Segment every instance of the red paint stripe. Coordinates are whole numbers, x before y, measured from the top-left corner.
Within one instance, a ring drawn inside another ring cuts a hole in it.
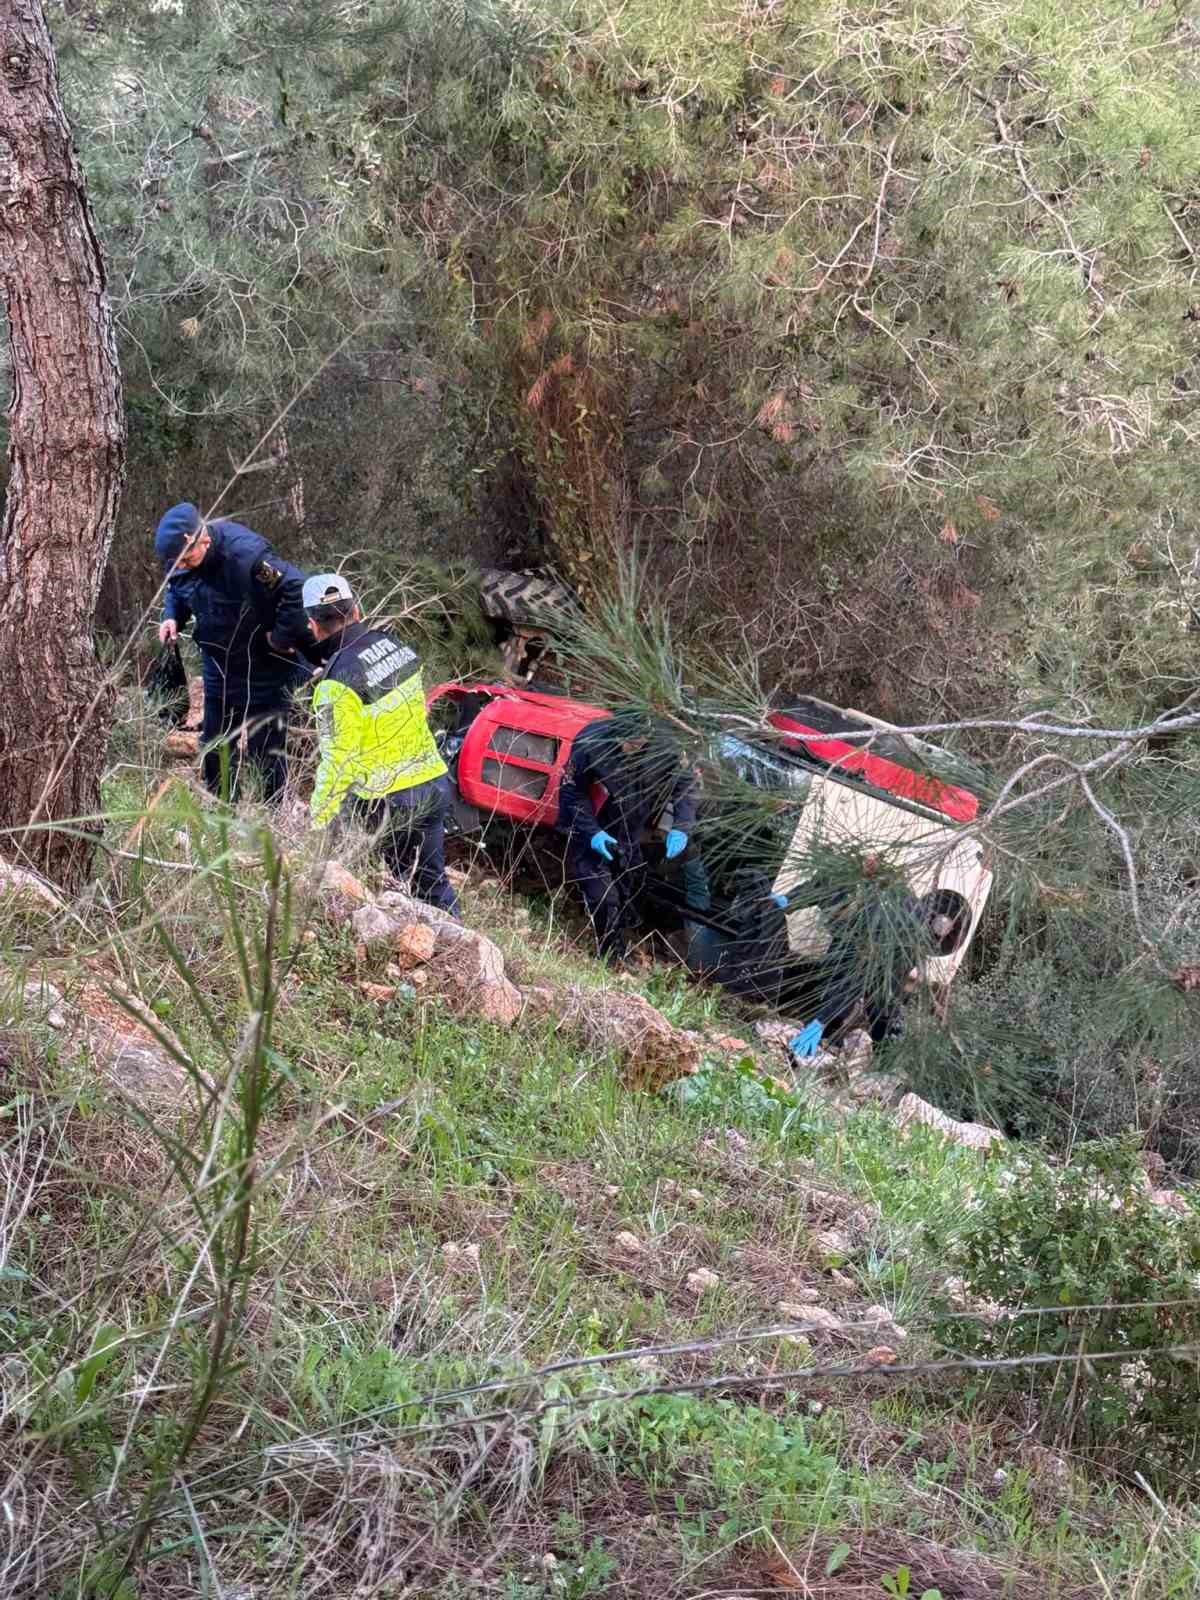
[[[974,819],[978,812],[979,800],[968,791],[928,775],[919,774],[843,740],[830,737],[781,713],[775,713],[767,720],[781,731],[798,734],[800,738],[783,741],[794,746],[801,744],[815,758],[842,771],[859,774],[876,787],[939,811],[957,821],[966,822]]]

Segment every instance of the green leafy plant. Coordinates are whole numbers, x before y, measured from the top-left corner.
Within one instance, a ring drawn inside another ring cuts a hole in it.
[[[911,1592],[911,1569],[903,1564],[896,1567],[893,1572],[880,1575],[880,1582],[885,1591],[896,1600],[906,1600]],[[926,1588],[921,1594],[918,1600],[943,1600],[940,1588]]]
[[[1076,1448],[1112,1449],[1135,1440],[1142,1465],[1164,1471],[1170,1461],[1192,1462],[1196,1448],[1194,1420],[1200,1397],[1200,1306],[1194,1288],[1200,1264],[1200,1219],[1163,1211],[1151,1200],[1135,1147],[1129,1141],[1104,1141],[1078,1147],[1066,1167],[1028,1156],[1006,1182],[988,1187],[951,1237],[926,1229],[929,1247],[950,1250],[953,1263],[971,1292],[1006,1309],[1000,1316],[946,1320],[939,1332],[949,1346],[979,1357],[1056,1356],[1062,1361],[996,1376],[996,1383],[1033,1384],[1044,1392],[1046,1425]]]
[[[725,1546],[743,1536],[778,1527],[785,1535],[798,1517],[802,1522],[805,1508],[838,1491],[842,1477],[832,1457],[811,1439],[806,1423],[794,1414],[779,1415],[729,1399],[708,1400],[685,1395],[651,1395],[630,1405],[602,1411],[589,1429],[593,1441],[609,1450],[624,1470],[632,1470],[657,1492],[674,1495],[681,1506],[687,1503],[687,1487],[694,1479],[710,1483],[722,1517],[701,1516],[691,1522],[695,1536]]]

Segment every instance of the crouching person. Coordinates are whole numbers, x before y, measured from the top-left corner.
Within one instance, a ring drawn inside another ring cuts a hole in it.
[[[374,833],[389,869],[400,879],[412,878],[417,896],[457,917],[457,899],[445,873],[444,820],[451,796],[446,771],[426,718],[420,660],[413,650],[388,634],[368,627],[347,581],[337,573],[310,577],[303,586],[303,607],[326,668],[313,696],[319,743],[319,762],[311,802],[311,823],[319,830],[334,821],[348,801],[354,815]]]

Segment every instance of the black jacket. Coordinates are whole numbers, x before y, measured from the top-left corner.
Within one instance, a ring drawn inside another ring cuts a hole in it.
[[[618,719],[601,719],[588,725],[575,739],[561,782],[559,797],[559,827],[574,838],[589,838],[601,827],[612,834],[622,843],[636,843],[645,828],[669,806],[672,810],[674,826],[688,832],[696,816],[696,777],[677,746],[661,738],[652,739],[644,749],[627,754],[620,746],[626,735]],[[590,788],[598,784],[608,792],[597,814],[592,804]]]

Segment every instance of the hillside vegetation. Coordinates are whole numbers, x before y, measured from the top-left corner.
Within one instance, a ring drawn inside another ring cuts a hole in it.
[[[768,678],[903,719],[1035,703],[1162,710],[1190,686],[1191,461],[1196,433],[1196,24],[1185,6],[1100,1],[846,6],[842,0],[636,0],[613,11],[591,1],[231,1],[216,8],[99,0],[60,18],[60,63],[111,265],[129,393],[133,468],[106,618],[119,631],[151,587],[145,528],[189,485],[214,495],[281,405],[295,402],[284,428],[224,500],[307,555],[368,550],[381,580],[395,557],[550,558],[587,589],[636,546],[676,616],[709,624],[713,643],[759,654]]]
[[[667,968],[647,968],[641,987],[667,1019],[702,1036],[704,1064],[685,1090],[632,1091],[615,1059],[531,1008],[512,1029],[479,1023],[411,974],[387,978],[361,950],[344,895],[316,892],[287,828],[273,840],[254,811],[223,818],[176,786],[146,815],[147,790],[126,760],[109,781],[110,862],[89,899],[63,917],[27,897],[11,951],[4,1057],[4,1593],[92,1600],[176,1595],[517,1597],[713,1595],[1186,1596],[1200,1576],[1200,1534],[1185,1506],[1194,1450],[1196,1218],[1152,1205],[1134,1153],[1117,1145],[1084,1147],[1065,1171],[1012,1144],[989,1158],[916,1128],[900,1140],[889,1114],[868,1102],[848,1113],[762,1055],[749,1020]],[[480,861],[463,884],[466,920],[494,936],[524,993],[613,984],[568,936],[575,915],[556,900],[517,904]],[[76,1006],[141,1039],[158,1073],[63,1025]]]
[[[13,472],[0,580],[14,703],[43,684],[29,661],[72,660],[87,712],[0,742],[6,772],[47,757],[43,801],[90,751],[104,756],[99,814],[7,816],[0,858],[0,1595],[19,1600],[679,1600],[1173,1600],[1200,1592],[1197,1467],[1200,1354],[1200,800],[1196,763],[1200,542],[1193,513],[1200,313],[1200,21],[1181,0],[673,0],[59,0],[45,5],[115,311],[129,443],[124,494],[106,571],[84,564],[72,638],[56,633],[41,559],[106,526],[60,489],[81,434],[55,438],[61,477]],[[546,565],[582,602],[557,622],[555,677],[598,706],[651,712],[728,811],[731,854],[796,803],[710,775],[729,732],[761,739],[784,698],[819,694],[939,742],[933,766],[980,798],[969,837],[995,882],[954,990],[910,1002],[900,1036],[801,1067],[781,1045],[794,1025],[686,978],[649,937],[627,969],[598,965],[576,901],[470,840],[455,847],[466,931],[448,933],[342,836],[338,862],[307,828],[312,729],[302,706],[285,804],[218,807],[165,751],[145,690],[161,596],[150,530],[181,499],[260,530],[281,558],[347,573],[367,608],[420,652],[425,681],[502,671],[477,595],[481,568]],[[57,883],[29,872],[31,827],[76,855]],[[16,393],[31,399],[45,328],[12,343]],[[654,1045],[639,1057],[609,1024],[632,1016]],[[90,581],[104,672],[91,679]]]

